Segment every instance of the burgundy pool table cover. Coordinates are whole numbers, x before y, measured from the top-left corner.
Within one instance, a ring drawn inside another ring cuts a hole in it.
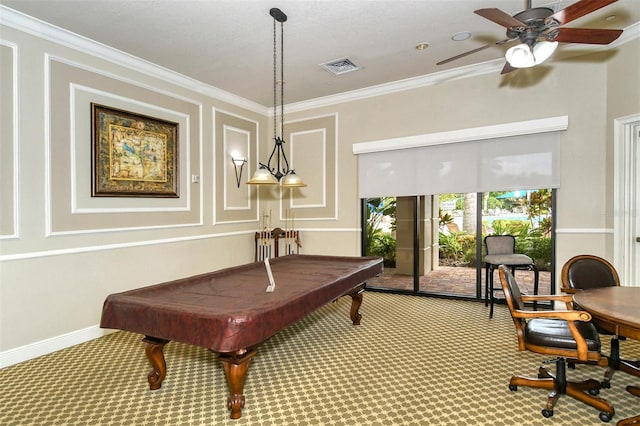
[[[104,303],[100,327],[134,332],[161,339],[172,340],[208,348],[219,353],[228,353],[256,346],[286,327],[301,319],[323,305],[354,290],[357,285],[381,273],[383,269],[381,258],[304,255],[290,255],[269,260],[276,285],[273,293],[267,293],[268,276],[263,262],[252,263],[133,290],[108,296]]]

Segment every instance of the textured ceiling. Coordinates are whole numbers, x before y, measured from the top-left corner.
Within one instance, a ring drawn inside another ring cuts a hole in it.
[[[439,60],[506,38],[504,28],[473,13],[478,8],[496,7],[512,15],[526,8],[526,0],[427,0],[415,1],[393,0],[328,0],[322,1],[300,0],[90,0],[0,0],[3,5],[226,91],[266,106],[273,103],[272,41],[273,20],[269,14],[270,7],[278,7],[289,16],[285,26],[285,103],[299,102],[401,80],[501,58],[509,45],[493,47],[442,66],[435,66]],[[591,14],[572,22],[567,26],[597,28],[626,28],[640,20],[640,0],[620,0]],[[346,57],[356,63],[362,70],[335,76],[322,69],[319,64]],[[558,11],[576,1],[533,0],[533,7],[548,6]],[[472,32],[472,38],[459,42],[451,40],[452,35],[462,31]],[[562,45],[549,63],[562,59],[561,52],[574,46]],[[428,42],[429,48],[420,51],[414,47],[421,42]],[[604,20],[614,14],[614,19]]]

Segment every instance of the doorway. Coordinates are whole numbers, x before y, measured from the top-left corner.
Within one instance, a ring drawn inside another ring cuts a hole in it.
[[[510,234],[516,237],[517,251],[533,258],[541,271],[540,293],[551,293],[553,262],[553,196],[555,192],[549,189],[541,190],[505,191],[481,193],[458,193],[413,197],[383,197],[363,200],[363,255],[382,256],[385,260],[385,274],[369,283],[370,288],[386,291],[480,300],[484,299],[483,250],[483,238],[490,234]],[[533,287],[533,274],[527,271],[517,271],[517,278],[524,288]]]
[[[624,285],[640,285],[640,215],[635,214],[640,210],[640,114],[629,116],[614,120],[614,213],[614,264]]]

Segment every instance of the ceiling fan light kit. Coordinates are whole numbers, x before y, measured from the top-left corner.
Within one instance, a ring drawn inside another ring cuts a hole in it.
[[[526,10],[512,16],[496,8],[477,9],[475,13],[493,22],[506,28],[506,39],[482,46],[441,61],[436,65],[442,65],[480,51],[492,46],[498,46],[518,40],[519,44],[508,49],[505,55],[507,62],[501,74],[504,74],[518,68],[528,68],[542,63],[552,55],[558,46],[558,42],[567,43],[597,44],[604,45],[609,44],[618,38],[623,30],[610,29],[570,28],[561,26],[611,4],[618,0],[580,0],[563,9],[556,12],[552,9],[547,7],[531,8],[531,0],[526,0]]]
[[[507,50],[505,57],[511,66],[515,68],[526,68],[541,64],[551,56],[558,46],[558,42],[541,41],[538,42],[532,47],[524,43],[514,46]]]

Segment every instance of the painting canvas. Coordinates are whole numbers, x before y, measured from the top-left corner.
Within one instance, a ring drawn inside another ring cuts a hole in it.
[[[112,197],[179,197],[178,187],[178,124],[160,119],[132,113],[92,103],[92,196],[97,197],[107,196]]]

